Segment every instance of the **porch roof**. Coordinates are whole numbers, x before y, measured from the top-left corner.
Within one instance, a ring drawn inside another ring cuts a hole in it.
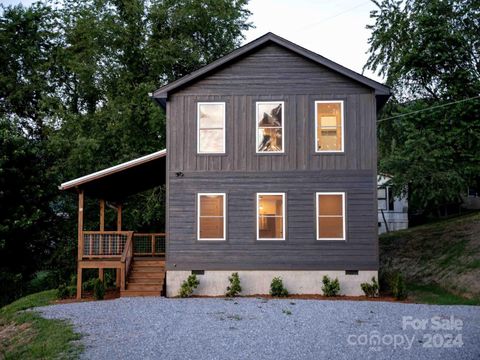
[[[130,195],[144,191],[157,186],[165,184],[166,164],[166,149],[108,168],[83,176],[61,184],[58,189],[62,190],[75,191],[83,190],[86,196],[103,199],[111,201],[120,201]]]

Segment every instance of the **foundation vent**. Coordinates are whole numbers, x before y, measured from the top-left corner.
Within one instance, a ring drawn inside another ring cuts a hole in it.
[[[345,273],[345,275],[358,275],[358,272],[360,271],[356,270],[346,270]]]

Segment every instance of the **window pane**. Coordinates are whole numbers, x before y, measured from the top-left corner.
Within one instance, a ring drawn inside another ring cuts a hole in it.
[[[378,189],[377,190],[377,195],[378,199],[386,199],[386,189],[384,188],[380,188]]]
[[[276,102],[270,103],[263,103],[257,104],[258,120],[257,118],[259,128],[266,127],[281,127],[283,119],[282,118],[282,103]]]
[[[258,213],[261,215],[272,215],[283,216],[283,195],[259,195],[259,202],[258,207],[259,205]]]
[[[343,217],[318,217],[319,225],[318,223],[319,232],[319,238],[343,238]]]
[[[258,151],[261,152],[266,151],[264,152],[273,151],[282,151],[282,128],[258,128]]]
[[[326,215],[343,215],[342,210],[343,206],[342,205],[342,195],[318,195],[318,206],[319,216]]]
[[[215,239],[220,239],[224,238],[223,229],[223,217],[200,217],[200,238]]]
[[[378,209],[381,210],[387,210],[387,201],[384,199],[378,199]]]
[[[199,152],[211,152],[213,153],[218,152],[224,152],[224,145],[223,130],[200,130],[199,135]]]
[[[224,128],[224,104],[199,104],[199,120],[201,129],[210,128]]]
[[[223,208],[223,195],[200,195],[200,216],[223,216],[224,211]]]
[[[259,239],[273,239],[277,238],[282,239],[283,237],[283,217],[275,217],[259,216]]]
[[[341,128],[342,124],[342,118],[341,103],[317,103],[316,111],[317,127],[317,151],[322,151],[341,150],[342,148]]]

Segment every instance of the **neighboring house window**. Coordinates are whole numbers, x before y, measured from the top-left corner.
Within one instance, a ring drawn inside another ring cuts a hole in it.
[[[317,231],[317,240],[345,240],[345,193],[316,193],[316,213],[317,217],[316,221]]]
[[[285,240],[285,193],[257,193],[257,240]]]
[[[256,141],[257,153],[284,153],[284,133],[283,129],[284,117],[284,102],[280,101],[274,101],[270,102],[256,102]]]
[[[385,187],[381,187],[383,188],[378,188],[377,191],[378,209],[381,210],[387,210],[387,202],[388,204],[387,197],[387,192]]]
[[[343,147],[344,140],[344,118],[343,101],[315,101],[315,129],[316,137],[315,152],[344,152],[344,145]]]
[[[394,200],[393,191],[391,187],[387,186],[388,187],[382,187],[377,189],[378,209],[381,210],[390,211],[394,211]]]
[[[226,224],[226,217],[225,213],[226,203],[226,193],[198,193],[198,217],[197,221],[198,225],[198,240],[225,240]]]
[[[210,103],[198,103],[197,114],[197,125],[198,129],[197,144],[197,153],[225,153],[225,103],[216,103],[212,102]]]

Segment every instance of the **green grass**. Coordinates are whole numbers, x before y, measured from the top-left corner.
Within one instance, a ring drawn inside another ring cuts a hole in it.
[[[437,285],[408,284],[409,298],[414,301],[420,303],[432,304],[441,305],[480,305],[480,298],[468,299],[454,294],[448,291]]]
[[[388,274],[401,273],[409,284],[414,284],[411,298],[415,301],[436,304],[479,304],[480,292],[480,240],[478,236],[480,232],[480,211],[447,219],[441,220],[403,230],[381,235],[379,243],[380,247],[380,271]]]
[[[49,290],[27,296],[16,301],[0,309],[0,358],[5,360],[10,359],[76,359],[83,348],[75,341],[80,339],[80,335],[74,333],[72,326],[65,321],[44,319],[37,313],[33,311],[24,311],[33,307],[49,305],[56,297],[56,290]]]

